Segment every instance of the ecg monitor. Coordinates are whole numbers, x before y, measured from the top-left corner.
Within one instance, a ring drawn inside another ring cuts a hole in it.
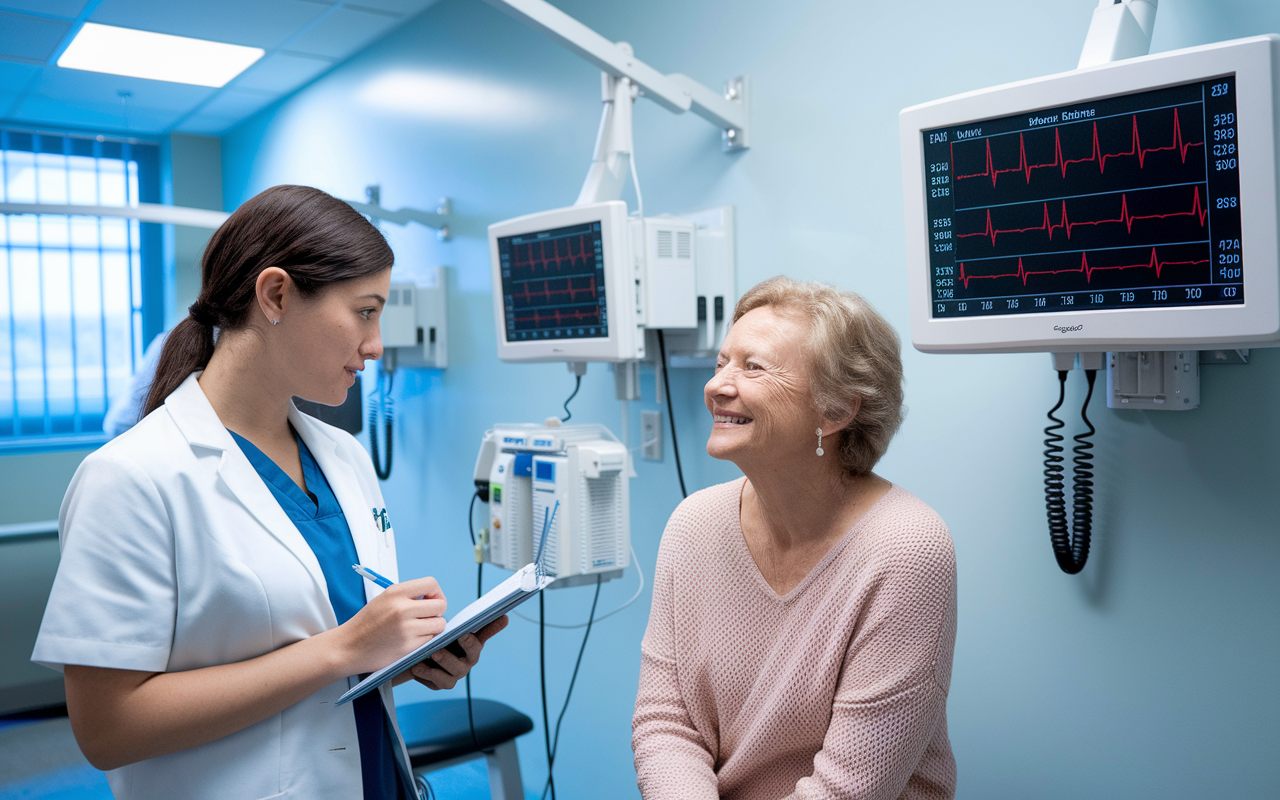
[[[489,231],[499,358],[508,361],[621,361],[643,356],[643,337],[637,330],[635,265],[630,261],[629,228],[625,202],[609,201],[531,214],[491,225]]]
[[[913,344],[925,352],[1096,352],[1218,347],[1231,344],[1280,344],[1280,298],[1277,253],[1277,87],[1280,76],[1280,36],[1261,36],[1138,58],[972,92],[905,109],[900,116]]]

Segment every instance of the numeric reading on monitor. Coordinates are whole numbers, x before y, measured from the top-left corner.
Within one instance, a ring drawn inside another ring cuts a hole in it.
[[[1244,299],[1234,76],[1225,77],[923,132],[933,318],[1144,307],[1242,303]]]
[[[608,337],[608,326],[601,222],[593,222],[550,230],[499,238],[498,243],[507,341],[601,338]]]

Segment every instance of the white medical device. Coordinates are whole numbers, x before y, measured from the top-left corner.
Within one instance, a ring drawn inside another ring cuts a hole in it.
[[[429,270],[423,283],[393,282],[390,286],[388,298],[380,316],[380,333],[385,354],[393,362],[390,367],[429,368],[446,368],[448,364],[448,340],[446,290],[447,272],[445,267],[436,267]]]
[[[1277,242],[1280,36],[1259,36],[1115,62],[971,92],[908,108],[900,114],[912,342],[924,352],[1086,352],[1202,349],[1280,343],[1280,264]]]
[[[646,358],[645,328],[696,330],[709,324],[722,328],[726,287],[713,295],[709,321],[707,295],[700,293],[697,253],[699,234],[694,221],[666,216],[644,218],[628,217],[625,202],[613,200],[546,211],[490,225],[489,231],[499,358],[508,361],[597,361],[620,362]],[[720,248],[731,247],[731,232],[720,240]],[[708,247],[708,266],[717,264],[712,247]],[[726,290],[732,303],[732,269]]]
[[[606,427],[594,424],[553,427],[530,424],[499,424],[485,434],[475,468],[474,478],[483,495],[487,488],[490,514],[487,533],[482,533],[480,559],[503,569],[517,570],[534,560],[539,550],[545,571],[556,579],[552,587],[563,587],[620,577],[630,561],[629,482],[631,471],[627,450]],[[542,532],[547,530],[545,546]]]

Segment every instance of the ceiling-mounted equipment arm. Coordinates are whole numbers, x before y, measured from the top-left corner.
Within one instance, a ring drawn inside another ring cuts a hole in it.
[[[633,56],[631,49],[612,42],[543,0],[484,0],[489,4],[546,34],[611,76],[628,79],[646,96],[675,113],[692,111],[723,130],[726,151],[746,149],[749,139],[749,123],[747,111],[747,84],[745,78],[736,78],[729,82],[726,97],[681,74],[664,75]]]
[[[602,72],[602,92],[604,107],[591,166],[575,206],[620,199],[628,176],[632,149],[632,108],[634,93],[632,81]]]
[[[1159,0],[1100,0],[1094,11],[1077,68],[1083,68],[1125,59],[1148,55],[1150,48],[1150,43]]]

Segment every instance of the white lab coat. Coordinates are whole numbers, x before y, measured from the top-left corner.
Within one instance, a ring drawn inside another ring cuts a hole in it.
[[[59,523],[61,559],[32,660],[59,669],[64,663],[169,673],[250,659],[337,626],[321,567],[309,546],[216,415],[195,378],[194,373],[156,410],[132,429],[87,457],[75,474],[62,505]],[[197,748],[149,759],[107,773],[115,798],[217,800],[280,798],[353,800],[362,797],[360,758],[352,706],[332,705],[354,682],[345,679],[250,727]],[[360,562],[397,581],[394,539],[373,517],[385,505],[369,457],[352,436],[291,408],[289,419],[318,462],[345,513]],[[408,758],[397,726],[393,725],[400,769],[408,770]],[[383,703],[395,720],[390,684],[381,687]],[[367,599],[382,591],[366,581]]]

